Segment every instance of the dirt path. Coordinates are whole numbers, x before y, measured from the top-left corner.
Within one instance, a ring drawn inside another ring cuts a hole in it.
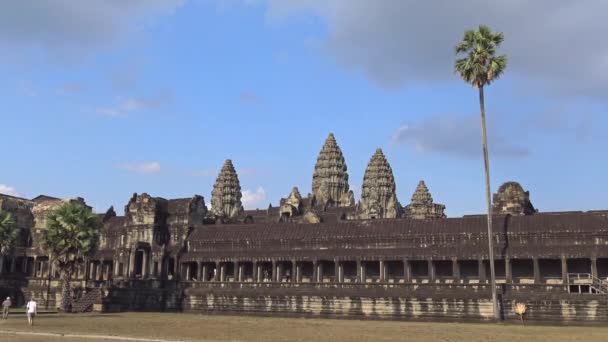
[[[27,336],[53,337],[68,338],[88,339],[107,340],[130,341],[153,342],[180,342],[184,340],[172,340],[156,339],[142,338],[121,336],[103,335],[74,334],[71,334],[40,332],[12,331],[0,330],[0,335]]]

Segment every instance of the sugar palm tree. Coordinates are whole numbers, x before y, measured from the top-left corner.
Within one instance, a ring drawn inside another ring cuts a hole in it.
[[[84,257],[91,255],[94,252],[98,242],[101,223],[98,217],[92,213],[91,209],[80,203],[66,203],[53,212],[48,218],[47,229],[42,232],[41,243],[43,247],[50,256],[52,261],[59,271],[62,282],[62,296],[61,309],[66,311],[71,307],[70,284],[73,275],[81,264]]]
[[[489,85],[501,76],[506,68],[507,62],[506,55],[496,56],[496,51],[505,38],[502,32],[494,32],[486,26],[480,25],[477,30],[467,30],[462,41],[455,47],[456,56],[464,55],[456,60],[454,70],[466,82],[478,89],[480,106],[482,138],[482,145],[484,161],[485,179],[485,187],[487,206],[487,219],[488,241],[493,310],[495,319],[499,319],[495,279],[492,222],[492,211],[489,162],[486,126],[484,96],[484,87]]]
[[[17,229],[15,228],[15,224],[10,213],[6,212],[0,210],[0,257],[1,257],[7,254],[15,242],[17,237]]]

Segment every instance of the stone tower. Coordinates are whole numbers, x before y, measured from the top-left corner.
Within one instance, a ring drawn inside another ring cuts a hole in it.
[[[325,142],[318,156],[313,175],[312,188],[312,193],[315,197],[317,205],[332,207],[354,206],[354,197],[352,191],[349,191],[347,167],[341,150],[337,144],[333,133],[330,133]]]
[[[236,171],[230,159],[225,161],[225,162],[218,176],[213,188],[211,201],[212,211],[213,214],[219,217],[230,218],[234,218],[244,211],[241,200],[242,196],[240,184]]]
[[[287,199],[281,199],[280,204],[280,209],[279,209],[281,217],[291,217],[296,216],[301,214],[303,210],[303,204],[301,195],[297,187],[293,187],[293,188]]]
[[[363,219],[384,218],[395,218],[400,216],[401,208],[396,196],[396,187],[392,169],[380,148],[378,148],[369,162],[365,172],[362,187],[361,200],[359,208],[359,217]]]
[[[405,209],[405,217],[412,219],[425,219],[444,218],[447,216],[444,214],[445,206],[441,204],[435,204],[430,193],[423,180],[421,180],[418,185],[412,197],[411,202]]]
[[[525,215],[529,215],[533,214],[537,211],[529,200],[529,192],[524,190],[522,186],[518,183],[513,181],[509,181],[500,186],[496,194],[493,195],[493,213],[498,214]]]

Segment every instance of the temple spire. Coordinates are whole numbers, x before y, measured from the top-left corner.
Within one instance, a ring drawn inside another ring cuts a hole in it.
[[[312,192],[316,199],[317,205],[333,207],[338,206],[347,206],[354,205],[354,197],[351,190],[349,191],[347,167],[342,152],[335,139],[334,134],[330,132],[318,156],[313,175],[312,188]]]
[[[401,211],[401,207],[396,196],[396,186],[392,169],[380,148],[378,148],[370,160],[365,172],[362,187],[360,210],[359,216],[364,219],[379,218],[395,218],[399,216]]]
[[[239,215],[243,210],[241,200],[242,196],[240,184],[236,171],[230,159],[227,159],[218,175],[218,176],[213,188],[211,201],[212,211],[214,215],[221,217],[233,218]]]
[[[493,197],[493,212],[496,214],[525,215],[532,215],[537,211],[532,204],[529,198],[529,191],[525,191],[521,185],[518,182],[510,181],[501,185]]]
[[[413,219],[424,219],[445,218],[444,209],[445,211],[445,206],[441,204],[437,204],[433,203],[433,199],[424,181],[422,179],[418,184],[412,197],[411,202],[405,209],[405,217]]]

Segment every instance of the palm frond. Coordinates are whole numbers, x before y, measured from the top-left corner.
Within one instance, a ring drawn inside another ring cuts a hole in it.
[[[501,76],[506,68],[507,64],[507,56],[495,56],[497,49],[504,39],[503,33],[499,32],[493,32],[488,26],[480,25],[477,30],[466,30],[462,42],[459,42],[455,49],[456,55],[466,54],[466,56],[456,60],[454,66],[454,72],[458,74],[466,82],[477,88],[482,87],[489,84]]]

